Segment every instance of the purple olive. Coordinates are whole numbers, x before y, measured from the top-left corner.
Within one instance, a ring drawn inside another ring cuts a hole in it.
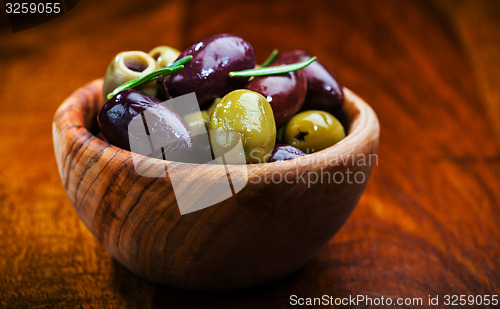
[[[307,82],[304,74],[301,70],[282,74],[265,76],[254,77],[245,87],[245,88],[262,94],[270,104],[272,108],[277,127],[284,125],[303,105],[307,90]],[[277,66],[283,63],[275,63],[270,66]]]
[[[302,70],[306,76],[307,82],[307,95],[302,110],[322,110],[330,113],[334,113],[341,109],[344,103],[344,94],[341,86],[334,74],[328,70],[317,60]],[[287,64],[294,63],[310,59],[312,57],[302,50],[293,50],[277,54],[274,62],[287,63]]]
[[[182,70],[174,74],[170,77],[167,85],[171,95],[174,97],[192,92],[196,92],[200,107],[204,107],[217,97],[221,97],[233,90],[242,88],[248,80],[248,77],[230,77],[229,72],[255,68],[255,56],[253,48],[249,43],[241,38],[227,34],[218,34],[210,37],[200,42],[193,45],[179,55],[178,59],[191,55],[194,57],[185,66]]]
[[[277,144],[274,148],[268,161],[269,162],[283,161],[292,159],[307,155],[304,152],[294,146],[281,144]]]
[[[179,160],[194,148],[192,134],[184,121],[179,115],[161,104],[161,101],[155,98],[147,96],[137,91],[128,89],[120,92],[104,104],[98,115],[98,121],[100,130],[109,143],[127,150],[131,150],[131,145],[134,145],[134,151],[147,149],[150,151],[137,151],[142,154],[158,158],[174,160]],[[129,124],[137,117],[142,117],[138,131],[134,128],[134,132],[129,132]],[[155,140],[156,146],[151,144],[151,140]]]

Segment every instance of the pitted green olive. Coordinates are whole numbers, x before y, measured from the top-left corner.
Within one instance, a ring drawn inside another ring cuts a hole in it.
[[[261,94],[248,90],[241,89],[230,92],[221,99],[213,109],[209,123],[210,140],[214,154],[219,157],[233,149],[237,142],[241,139],[247,163],[260,163],[267,162],[275,145],[276,133],[276,127],[272,109],[269,103]]]
[[[103,91],[103,102],[107,101],[106,95],[112,91],[117,87],[126,82],[143,76],[156,70],[157,66],[156,61],[151,56],[144,52],[140,51],[125,51],[127,52],[122,52],[116,55],[109,65],[104,78]],[[155,82],[153,82],[139,88],[140,91],[149,96],[156,96],[158,87]]]
[[[149,54],[152,58],[156,60],[159,69],[160,68],[164,68],[171,64],[177,59],[181,52],[174,48],[167,46],[157,46],[149,52]]]
[[[302,112],[292,117],[286,125],[284,133],[284,142],[296,147],[309,154],[310,153],[324,149],[337,143],[345,137],[345,132],[343,126],[334,116],[327,112],[316,110]]]

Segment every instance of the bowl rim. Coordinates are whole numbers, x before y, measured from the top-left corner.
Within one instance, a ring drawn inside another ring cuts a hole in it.
[[[354,153],[364,153],[364,145],[372,141],[378,142],[380,127],[376,113],[368,104],[350,89],[343,87],[345,102],[342,108],[347,115],[349,131],[346,137],[339,142],[325,149],[300,157],[285,161],[269,162],[250,164],[225,164],[232,169],[245,168],[249,170],[262,169],[266,170],[270,168],[285,169],[296,166],[322,165],[335,163],[340,164],[343,158]],[[141,161],[146,160],[151,164],[157,165],[176,164],[184,165],[188,168],[201,165],[209,166],[214,164],[193,163],[163,160],[140,155],[113,145],[100,139],[87,128],[88,124],[95,118],[101,105],[103,78],[98,78],[77,89],[63,101],[55,113],[53,121],[53,134],[55,143],[55,131],[59,130],[64,139],[70,139],[74,142],[83,135],[91,135],[88,147],[98,152],[107,147],[111,147],[113,153],[120,153],[130,156],[138,156],[137,159]]]

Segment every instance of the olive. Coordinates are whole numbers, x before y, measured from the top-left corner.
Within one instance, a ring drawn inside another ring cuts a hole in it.
[[[174,48],[167,46],[157,46],[149,52],[149,54],[157,63],[158,68],[164,68],[171,64],[177,59],[181,52]]]
[[[337,143],[345,137],[345,132],[343,126],[334,116],[327,112],[316,110],[312,110],[302,112],[292,117],[286,125],[284,133],[284,142],[298,148],[306,153],[310,153],[324,149]]]
[[[307,155],[304,152],[294,146],[281,144],[277,144],[274,148],[268,161],[269,162],[283,161],[292,159]]]
[[[277,127],[284,125],[303,105],[307,89],[307,82],[303,72],[299,70],[299,71],[290,72],[276,75],[262,76],[256,77],[249,81],[245,88],[262,94],[268,101],[272,107]],[[280,65],[283,63],[276,63],[270,66]]]
[[[109,143],[127,150],[131,150],[131,145],[134,146],[132,150],[141,154],[159,158],[174,160],[183,160],[190,151],[194,148],[193,137],[188,127],[181,117],[170,109],[162,105],[158,99],[147,96],[137,91],[128,89],[120,92],[104,104],[98,115],[98,122],[100,130]],[[133,123],[139,123],[141,127],[131,126],[131,122],[137,117],[143,117],[138,121]],[[154,145],[150,144],[152,139]]]
[[[300,71],[303,71],[307,80],[307,93],[304,104],[302,107],[303,110],[323,110],[331,113],[335,113],[340,110],[344,103],[344,95],[341,84],[338,81],[335,75],[325,68],[321,62],[317,60],[312,63]],[[312,57],[302,50],[293,50],[278,54],[274,61],[278,63],[286,63],[288,64],[303,61],[311,58]]]
[[[208,106],[207,112],[208,116],[210,116],[214,108],[221,99],[222,98],[219,97],[215,98],[209,107]]]
[[[126,82],[143,76],[156,70],[157,66],[156,61],[149,55],[141,51],[127,51],[118,53],[110,63],[107,69],[104,79],[102,96],[103,94],[103,103],[107,101],[106,95],[112,91],[117,87]],[[150,96],[155,96],[158,88],[156,83],[152,82],[138,89]]]
[[[209,118],[207,111],[203,110],[203,111],[190,113],[184,116],[183,117],[184,120],[189,127],[193,135],[197,135],[206,133],[208,128],[208,124]]]
[[[195,142],[195,147],[194,151],[197,152],[189,156],[192,162],[201,163],[205,163],[213,159],[212,154],[208,133],[208,125],[209,117],[207,111],[204,110],[200,111],[196,111],[183,116],[184,120],[190,129],[194,138]]]
[[[209,123],[210,140],[214,154],[219,157],[232,150],[237,143],[241,140],[243,146],[245,157],[247,163],[260,163],[267,162],[274,147],[276,135],[276,127],[271,106],[268,102],[261,94],[249,90],[239,89],[229,93],[220,100],[214,108],[211,115]]]
[[[217,97],[221,97],[233,90],[243,87],[248,80],[248,77],[230,77],[228,72],[254,68],[255,64],[255,56],[253,48],[249,43],[241,38],[227,34],[218,34],[210,37],[202,41],[191,46],[180,54],[179,59],[190,55],[194,57],[189,62],[185,64],[182,70],[172,75],[168,81],[167,87],[173,97],[193,92],[196,93],[201,108],[209,105],[211,101]]]

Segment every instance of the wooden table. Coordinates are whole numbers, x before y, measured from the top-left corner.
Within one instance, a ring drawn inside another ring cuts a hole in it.
[[[425,305],[429,296],[439,295],[439,308],[444,308],[445,295],[461,294],[482,295],[500,294],[500,39],[500,1],[249,1],[238,3],[234,1],[108,1],[86,0],[56,20],[13,34],[7,29],[0,32],[0,157],[0,308],[44,307],[155,308],[210,307],[277,308],[289,306],[290,294],[305,297],[364,295],[372,297],[422,297]],[[136,276],[114,261],[86,229],[67,199],[57,172],[51,137],[51,121],[56,108],[74,89],[102,75],[114,53],[124,50],[148,50],[159,44],[167,44],[181,49],[207,36],[227,31],[251,41],[260,63],[274,47],[281,49],[303,48],[315,55],[334,71],[342,82],[371,104],[379,116],[381,127],[379,163],[359,204],[347,223],[322,251],[303,268],[279,282],[249,290],[226,293],[198,293],[175,290],[150,283]]]

